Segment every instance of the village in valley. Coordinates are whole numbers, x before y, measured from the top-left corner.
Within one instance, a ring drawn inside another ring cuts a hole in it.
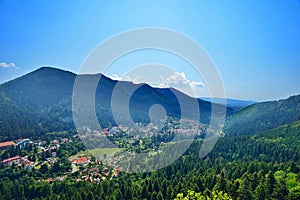
[[[102,180],[111,179],[118,176],[118,170],[123,170],[114,165],[109,163],[109,165],[105,166],[97,160],[87,151],[82,150],[74,155],[70,156],[66,159],[65,155],[70,154],[65,152],[69,147],[78,148],[71,145],[74,143],[80,143],[79,135],[74,135],[74,136],[55,139],[48,142],[41,140],[21,139],[14,141],[9,141],[0,143],[0,153],[1,159],[0,164],[1,168],[9,167],[15,170],[25,170],[37,172],[40,172],[42,176],[37,176],[37,181],[45,181],[47,182],[60,181],[64,180],[67,176],[76,177],[76,181],[81,181],[81,180],[89,182],[97,183]]]
[[[102,181],[115,179],[125,170],[119,162],[130,159],[135,153],[148,152],[150,156],[159,153],[162,146],[176,138],[180,140],[187,136],[190,137],[200,136],[204,128],[202,125],[192,125],[189,121],[189,128],[182,128],[177,121],[168,121],[164,127],[159,127],[152,124],[145,126],[128,127],[124,126],[115,126],[101,130],[91,130],[82,136],[76,133],[59,132],[51,133],[44,135],[45,140],[25,138],[12,141],[8,141],[0,143],[0,168],[10,168],[17,171],[25,170],[33,173],[36,181],[41,182],[49,182],[62,181],[67,178],[77,181],[84,181],[97,184]],[[109,139],[113,145],[109,147],[99,143],[104,139]],[[85,141],[92,141],[94,148],[87,150],[85,146]]]

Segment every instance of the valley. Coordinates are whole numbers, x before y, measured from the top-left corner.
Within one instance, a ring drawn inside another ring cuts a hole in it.
[[[116,125],[109,104],[111,93],[116,82],[102,76],[96,96],[96,106],[97,118],[104,128],[84,127],[78,133],[73,123],[72,106],[72,84],[76,75],[69,72],[51,68],[41,68],[20,78],[0,85],[0,136],[1,142],[0,159],[0,196],[4,199],[185,199],[300,199],[300,151],[299,147],[300,135],[300,94],[282,100],[256,103],[238,109],[226,107],[226,118],[223,132],[208,136],[212,103],[197,98],[201,115],[200,122],[189,119],[179,119],[180,113],[179,105],[175,96],[171,92],[184,96],[188,102],[192,98],[173,89],[158,89],[145,85],[141,87],[129,82],[124,82],[124,92],[127,87],[140,88],[131,101],[132,114],[136,124],[130,126],[125,124]],[[158,103],[165,106],[168,116],[163,123],[153,124],[145,111],[152,105]],[[199,151],[205,140],[216,137],[219,139],[216,145],[206,157],[199,159]],[[168,165],[164,166],[160,164],[173,159],[177,154],[181,155]],[[181,146],[186,142],[190,145],[180,154]],[[139,154],[145,154],[147,159],[143,160],[137,159]],[[87,75],[90,79],[94,75]],[[222,107],[226,105],[216,105]]]

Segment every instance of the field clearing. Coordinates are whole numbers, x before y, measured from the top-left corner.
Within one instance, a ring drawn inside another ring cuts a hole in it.
[[[125,149],[123,148],[96,148],[94,149],[82,151],[77,153],[76,156],[82,156],[86,155],[87,156],[92,154],[94,156],[103,156],[104,154],[109,155],[114,154],[123,150]]]
[[[101,155],[108,154],[108,155],[110,154],[114,154],[120,151],[124,150],[124,148],[96,148],[88,151],[90,152],[90,153],[94,155]]]

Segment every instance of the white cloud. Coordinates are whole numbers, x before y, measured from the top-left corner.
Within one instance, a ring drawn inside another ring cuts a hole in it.
[[[205,87],[205,84],[203,82],[199,82],[188,80],[184,72],[174,72],[171,76],[167,77],[162,77],[161,75],[159,83],[151,83],[146,80],[141,80],[141,77],[139,76],[132,77],[128,75],[124,77],[120,77],[119,75],[115,74],[113,74],[110,76],[109,77],[114,80],[123,81],[127,81],[135,83],[147,83],[155,87],[168,88],[172,87],[177,88],[193,88],[191,89],[197,88],[201,88]]]
[[[185,73],[183,72],[174,72],[170,77],[164,78],[166,77],[161,77],[161,84],[158,86],[166,88],[168,87],[172,87],[180,89],[181,88],[193,88],[197,87],[200,88],[205,87],[205,84],[203,82],[199,82],[193,81],[187,79]]]
[[[201,96],[202,93],[206,91],[206,88],[204,91],[203,88],[205,88],[205,84],[202,82],[192,81],[187,79],[185,73],[183,72],[174,72],[171,76],[164,78],[166,77],[160,77],[161,79],[161,83],[159,86],[159,87],[164,88],[168,88],[172,87],[188,95],[193,97],[197,97]]]
[[[126,81],[136,83],[140,83],[143,81],[140,81],[140,76],[135,76],[137,77],[133,78],[130,76],[120,77],[120,76],[116,74],[111,74],[113,75],[108,78],[111,78],[113,80],[122,81]]]
[[[135,83],[142,83],[141,79],[140,81],[140,76],[137,76],[133,78],[134,77],[128,76],[126,76],[121,80],[126,81],[127,81]]]
[[[0,67],[5,68],[15,68],[16,67],[15,63],[10,62],[12,63],[0,62]]]
[[[111,75],[110,78],[114,80],[123,81],[127,81],[135,83],[135,84],[140,83],[146,83],[152,86],[152,87],[165,88],[174,88],[182,92],[194,97],[201,96],[202,93],[206,91],[206,89],[202,90],[207,86],[202,82],[192,81],[187,79],[185,73],[183,72],[172,72],[174,73],[168,76],[161,76],[160,78],[156,76],[156,81],[152,79],[151,79],[150,75],[146,74],[145,76],[144,74],[142,79],[139,75],[131,76],[128,75],[124,77],[120,77],[119,75],[115,74]]]
[[[199,82],[191,81],[190,83],[192,86],[205,87],[205,84],[203,82]]]
[[[120,77],[116,74],[111,74],[113,75],[108,78],[111,78],[113,80],[118,80],[118,81],[122,79],[121,77]]]

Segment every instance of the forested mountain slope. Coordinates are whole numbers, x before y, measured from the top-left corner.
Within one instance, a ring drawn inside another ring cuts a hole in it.
[[[247,135],[267,130],[286,124],[294,122],[300,119],[300,95],[296,95],[283,100],[258,103],[245,108],[229,117],[226,122],[225,132],[229,135]]]
[[[37,133],[41,131],[41,127],[38,125],[38,121],[33,114],[32,114],[25,108],[21,105],[19,105],[6,96],[5,96],[3,92],[0,92],[0,141],[5,139],[10,138],[10,134],[15,136],[16,137],[26,137],[33,136]]]
[[[75,129],[73,121],[72,104],[72,100],[73,88],[76,74],[58,69],[47,67],[43,67],[16,79],[0,85],[1,101],[1,109],[4,111],[0,113],[0,119],[6,124],[0,127],[1,140],[15,139],[21,137],[27,137],[31,134],[36,135],[42,135],[48,131],[72,131]],[[200,123],[208,123],[210,119],[211,109],[211,103],[200,99],[195,99],[184,94],[179,91],[172,88],[160,89],[154,88],[146,84],[133,84],[132,82],[120,81],[115,81],[108,78],[101,74],[95,74],[91,75],[90,74],[76,76],[84,80],[83,90],[90,90],[94,80],[99,80],[96,91],[95,98],[95,106],[98,119],[105,126],[107,126],[115,124],[111,106],[112,94],[118,83],[118,92],[123,96],[116,101],[116,110],[122,110],[125,106],[129,107],[131,116],[135,122],[149,122],[150,118],[148,114],[149,109],[152,105],[157,104],[161,105],[165,108],[167,115],[174,117],[180,117],[181,113],[180,106],[177,98],[173,93],[180,96],[185,105],[190,106],[190,102],[198,102],[201,115]],[[129,105],[125,105],[123,99],[129,97],[130,99]],[[195,109],[187,109],[192,116]],[[227,114],[232,113],[232,109],[227,108]],[[22,131],[17,127],[25,127]],[[128,91],[135,91],[132,95]],[[219,107],[225,107],[222,105],[216,105]]]

